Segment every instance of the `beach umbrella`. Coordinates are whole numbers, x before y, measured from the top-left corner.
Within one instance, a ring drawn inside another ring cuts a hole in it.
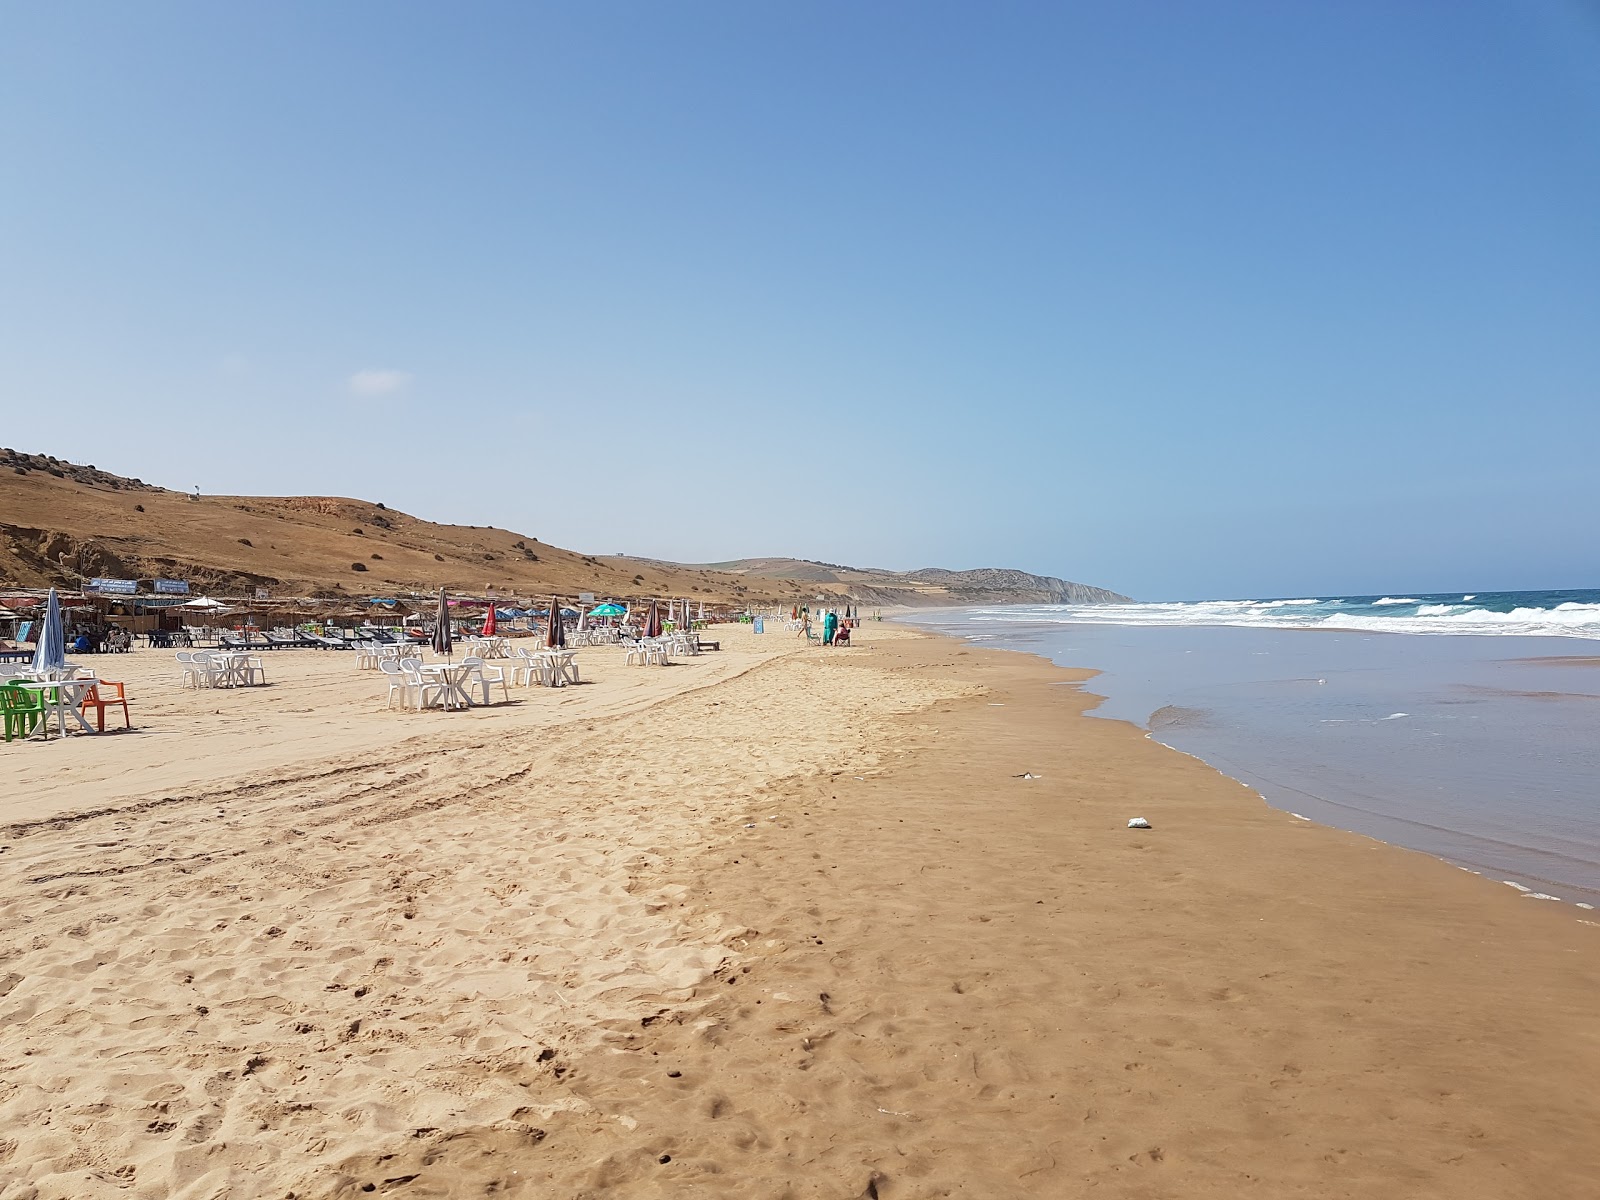
[[[557,598],[552,597],[550,604],[550,610],[545,644],[547,649],[565,649],[565,639],[561,607]]]
[[[580,608],[576,629],[579,633],[587,630],[587,626],[588,610]]]
[[[494,604],[491,602],[484,620],[482,631],[482,635],[486,637],[491,637],[496,635],[497,629],[496,610]]]
[[[614,602],[604,602],[589,610],[587,615],[593,617],[601,617],[622,616],[626,615],[627,610],[621,605]]]
[[[63,621],[56,588],[52,587],[49,592],[44,616],[32,665],[33,671],[46,672],[60,672],[66,669]]]
[[[436,622],[431,644],[435,653],[450,658],[454,652],[449,609],[445,589],[441,587],[438,599]]]
[[[662,621],[658,603],[655,599],[651,599],[641,635],[646,638],[656,638],[661,636],[662,630]]]

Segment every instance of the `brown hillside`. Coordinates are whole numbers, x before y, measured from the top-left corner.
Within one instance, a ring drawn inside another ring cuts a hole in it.
[[[619,596],[680,596],[731,603],[788,597],[793,587],[771,580],[746,580],[724,572],[587,556],[503,529],[435,524],[367,501],[334,497],[191,497],[83,467],[0,449],[0,585],[16,587],[55,585],[75,588],[92,576],[190,579],[195,589],[236,596],[264,586],[276,594],[341,596],[436,590],[439,586],[481,595],[491,584],[499,594],[531,596],[585,592]]]
[[[468,595],[572,596],[585,591],[616,598],[679,597],[738,605],[754,602],[786,604],[830,595],[876,606],[1116,602],[1124,597],[1080,584],[1007,570],[892,572],[777,558],[697,565],[638,558],[583,555],[501,528],[434,524],[373,502],[337,497],[190,496],[96,469],[0,448],[0,587],[27,588],[55,585],[75,589],[93,577],[187,579],[194,590],[234,598],[264,586],[277,597],[345,597],[436,591],[441,585]]]

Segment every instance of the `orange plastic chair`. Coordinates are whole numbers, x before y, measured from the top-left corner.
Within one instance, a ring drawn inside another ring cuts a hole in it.
[[[108,707],[114,707],[120,704],[124,711],[125,727],[132,728],[125,691],[125,683],[101,680],[96,685],[88,690],[80,706],[80,712],[85,712],[92,707],[96,710],[97,722],[97,732],[104,732],[105,712]],[[115,695],[108,697],[102,694],[104,689],[115,689]]]

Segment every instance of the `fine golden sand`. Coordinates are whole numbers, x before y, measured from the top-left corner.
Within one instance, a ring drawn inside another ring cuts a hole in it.
[[[1093,699],[1050,665],[870,622],[855,649],[822,652],[784,634],[721,628],[724,650],[664,668],[624,667],[618,649],[582,650],[583,687],[511,691],[514,703],[458,714],[385,712],[385,685],[338,652],[267,655],[268,689],[181,692],[169,653],[93,660],[131,685],[134,733],[5,747],[0,816],[0,1198],[433,1196],[978,1197],[1588,1197],[1600,1192],[1599,926],[1428,858],[1292,819],[1227,778],[1120,725],[1080,716]]]

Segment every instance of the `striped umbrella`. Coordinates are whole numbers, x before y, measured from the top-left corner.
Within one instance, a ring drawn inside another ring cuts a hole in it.
[[[651,599],[641,635],[646,638],[657,638],[661,636],[662,630],[662,621],[657,600]]]
[[[442,586],[439,594],[435,625],[431,645],[436,654],[450,658],[453,654],[453,641],[448,603],[445,590]]]
[[[564,649],[566,643],[559,599],[553,596],[550,602],[549,619],[545,644],[547,649]]]
[[[41,672],[64,672],[66,667],[63,622],[56,588],[52,587],[49,592],[45,613],[32,665],[33,670]]]

